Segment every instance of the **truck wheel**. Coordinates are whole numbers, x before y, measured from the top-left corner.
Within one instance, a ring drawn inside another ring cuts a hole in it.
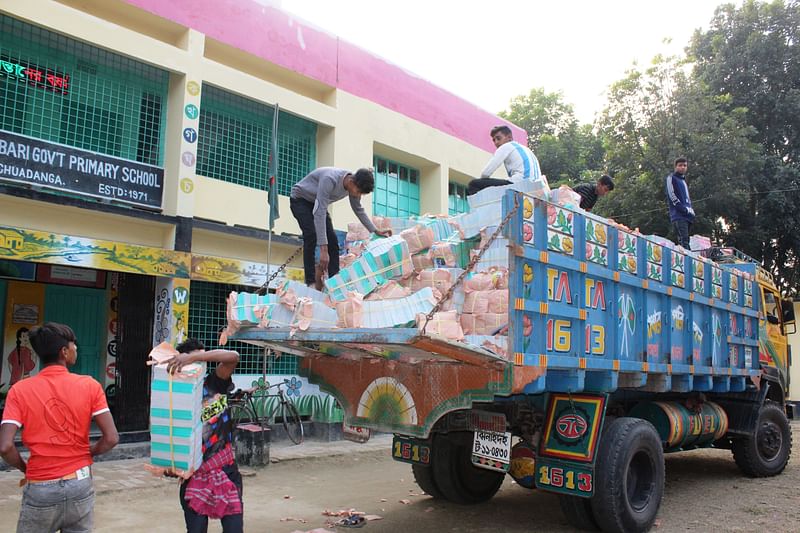
[[[445,499],[438,487],[434,479],[432,466],[425,466],[413,464],[412,469],[415,481],[422,490],[433,498],[436,499]]]
[[[737,465],[744,474],[750,477],[765,477],[778,475],[784,470],[788,462],[792,445],[792,434],[788,420],[783,410],[777,404],[769,402],[763,405],[759,411],[757,424],[754,433],[743,438],[734,440],[732,444],[733,457]]]
[[[591,499],[574,496],[564,495],[559,495],[559,502],[563,513],[569,524],[581,530],[592,531],[596,531],[598,526],[595,520],[591,505]]]
[[[504,474],[473,466],[471,462],[471,445],[455,442],[451,435],[442,435],[435,440],[434,445],[432,464],[433,476],[436,485],[444,498],[452,502],[462,504],[475,504],[490,500],[496,493],[504,481]]]
[[[664,491],[665,471],[662,444],[653,424],[641,419],[623,417],[613,420],[601,437],[596,463],[594,496],[590,499],[595,521],[603,531],[628,533],[648,531],[654,523]]]

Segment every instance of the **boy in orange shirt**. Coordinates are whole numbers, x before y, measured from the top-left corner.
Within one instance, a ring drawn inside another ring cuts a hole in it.
[[[30,331],[30,343],[41,360],[42,370],[35,376],[18,382],[9,390],[0,428],[0,455],[10,465],[24,472],[26,485],[23,495],[17,533],[67,530],[74,532],[92,531],[93,526],[94,491],[91,475],[92,456],[107,452],[118,443],[118,434],[100,384],[93,377],[69,373],[66,367],[74,365],[77,359],[76,335],[68,325],[47,323]],[[21,457],[14,444],[14,437],[21,428],[23,444],[31,451],[27,464]],[[93,418],[102,433],[101,439],[90,447],[88,431]]]

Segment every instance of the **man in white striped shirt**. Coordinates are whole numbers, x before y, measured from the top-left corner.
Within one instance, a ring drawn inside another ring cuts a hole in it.
[[[536,157],[529,148],[513,140],[511,129],[507,126],[501,125],[493,128],[490,133],[493,142],[497,149],[495,153],[481,173],[480,178],[474,179],[468,185],[467,194],[472,195],[485,188],[489,187],[506,185],[526,179],[536,180],[541,179],[539,163]],[[504,165],[508,176],[508,180],[490,177],[501,164]]]

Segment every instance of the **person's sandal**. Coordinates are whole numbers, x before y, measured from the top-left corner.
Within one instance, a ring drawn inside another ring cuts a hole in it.
[[[361,515],[352,515],[347,517],[343,518],[335,523],[334,525],[338,527],[349,528],[360,528],[364,526],[366,522],[365,518]]]

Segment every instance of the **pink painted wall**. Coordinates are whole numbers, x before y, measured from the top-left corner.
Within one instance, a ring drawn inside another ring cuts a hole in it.
[[[429,82],[414,76],[360,48],[316,28],[286,12],[248,0],[122,0],[130,4],[203,33],[208,36],[296,72],[398,112],[487,151],[494,152],[488,131],[495,125],[507,122]],[[523,129],[510,124],[516,140],[524,143],[528,136]]]

